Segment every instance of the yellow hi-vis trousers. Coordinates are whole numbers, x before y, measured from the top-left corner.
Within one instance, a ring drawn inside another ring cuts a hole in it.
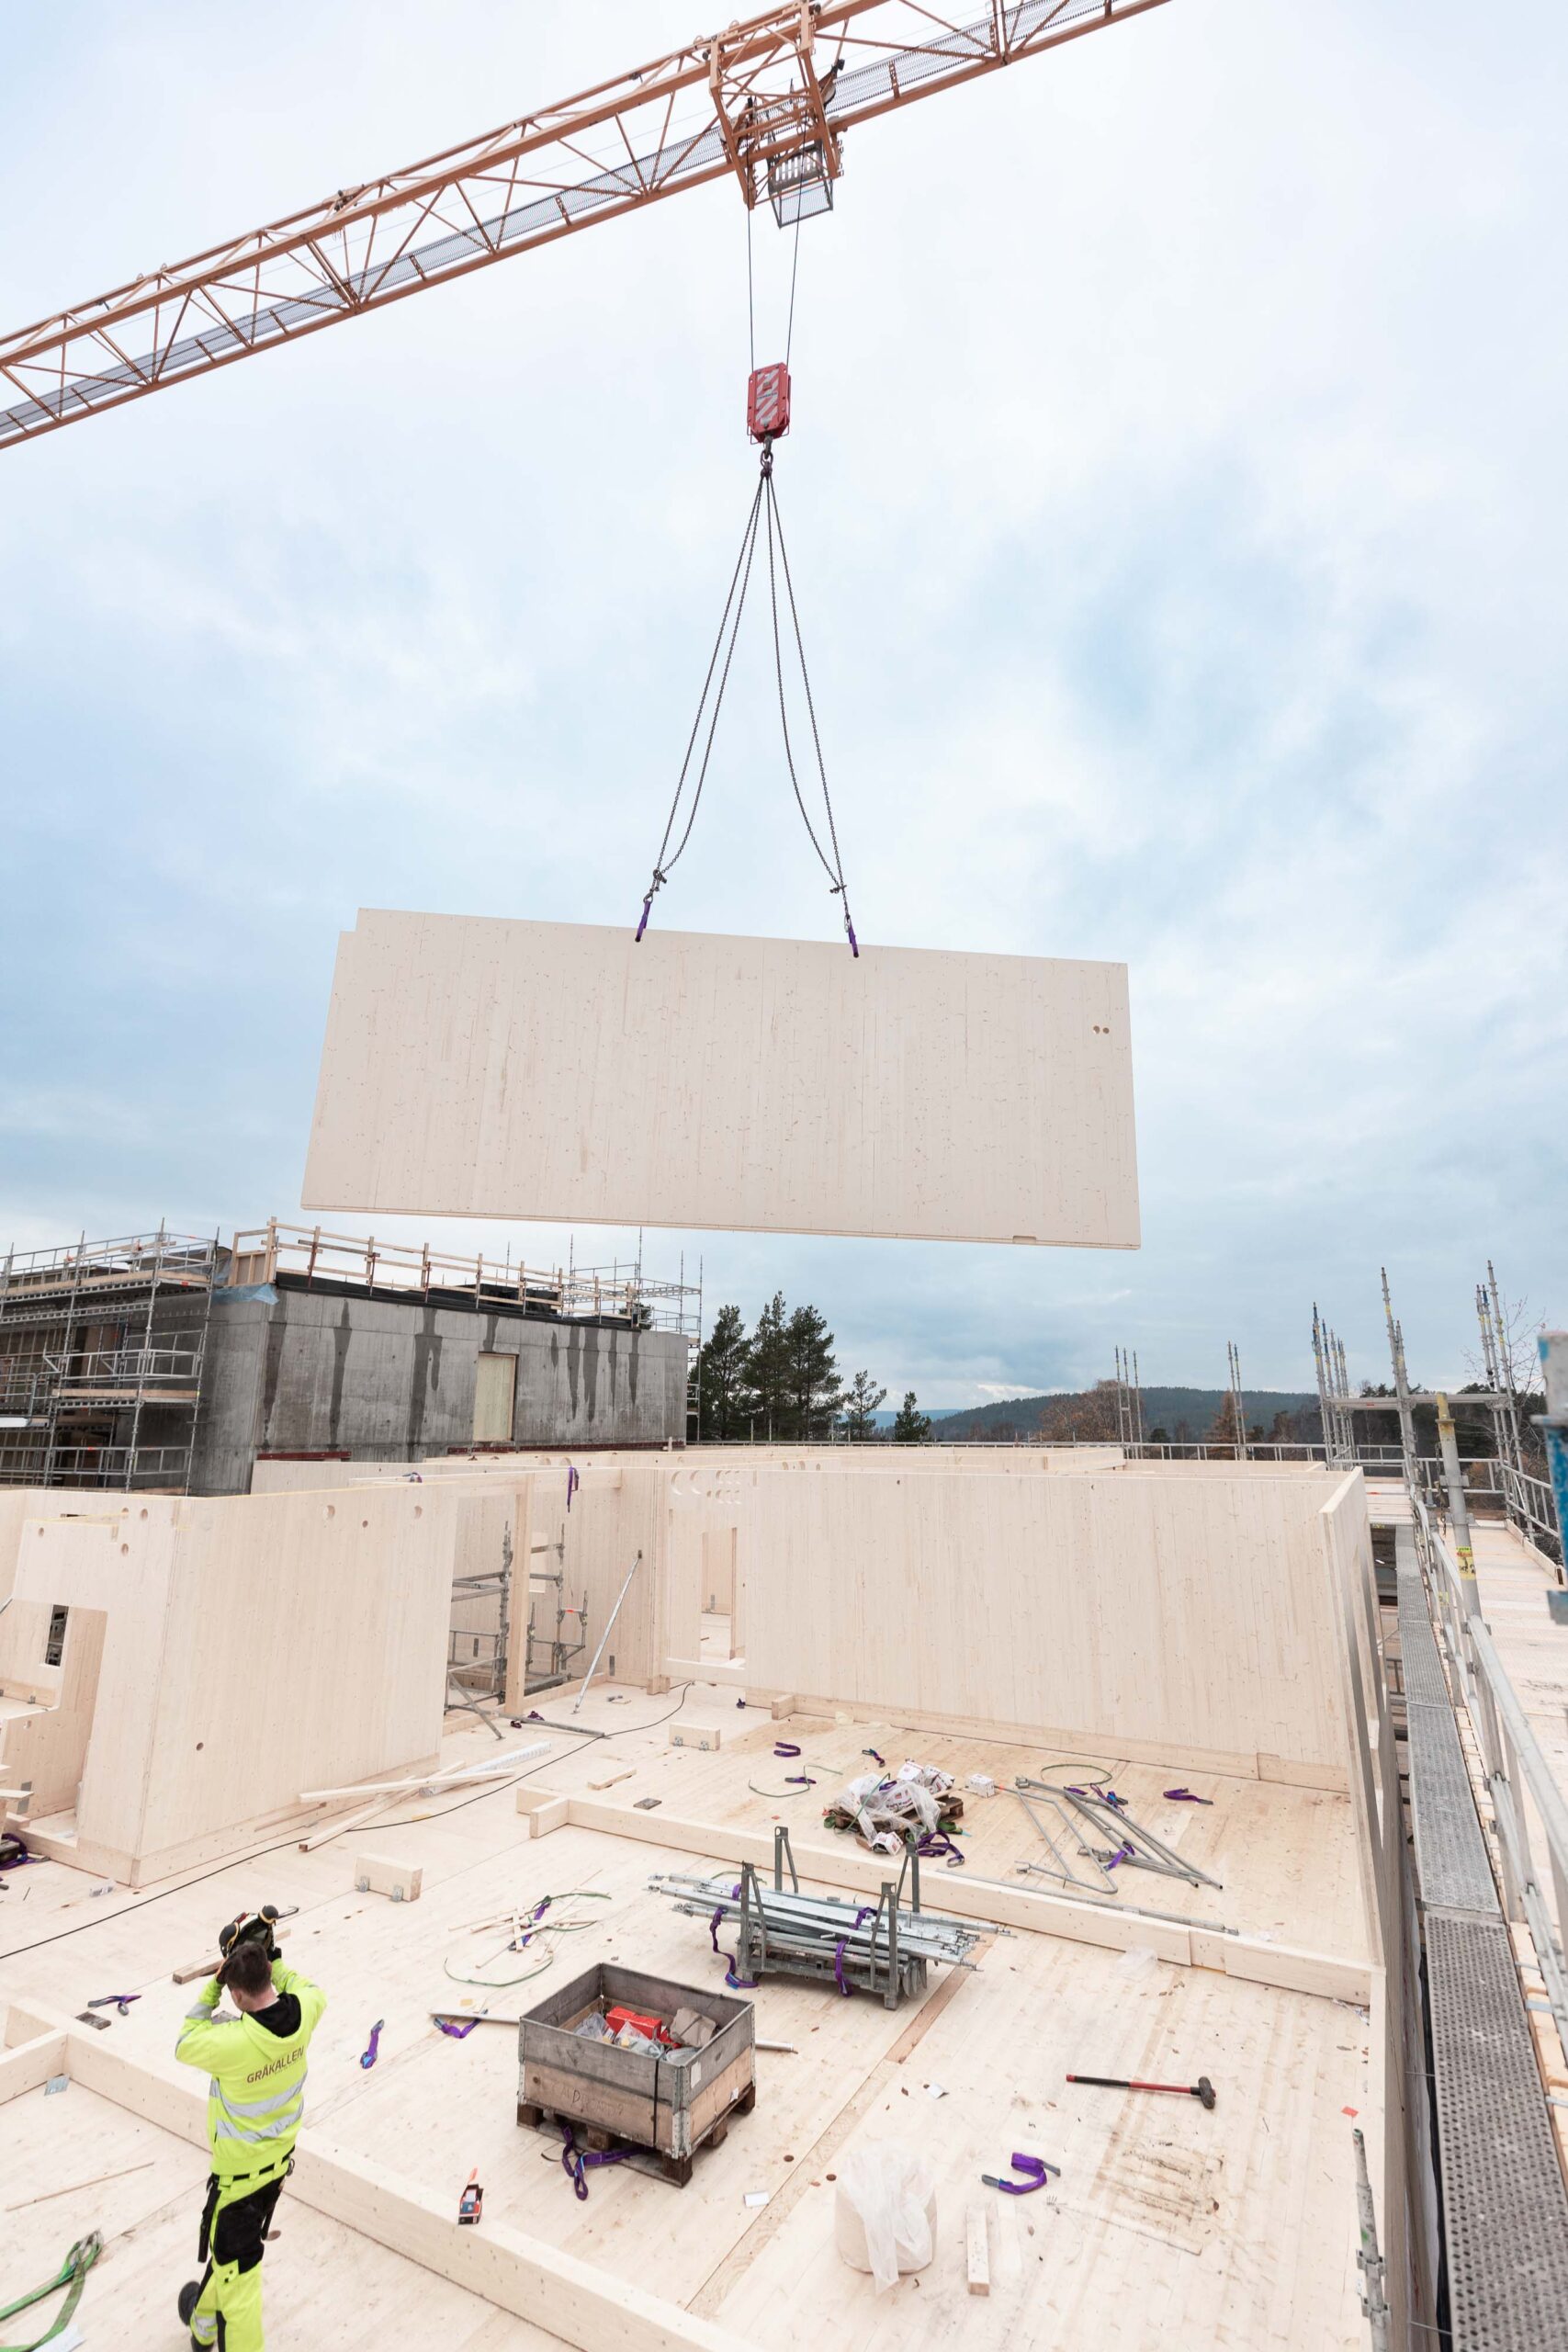
[[[218,2352],[265,2352],[262,2311],[262,2263],[266,2233],[285,2181],[281,2172],[257,2189],[245,2179],[226,2183],[211,2178],[202,2232],[208,2264],[190,2324],[192,2336],[201,2346],[218,2346]]]

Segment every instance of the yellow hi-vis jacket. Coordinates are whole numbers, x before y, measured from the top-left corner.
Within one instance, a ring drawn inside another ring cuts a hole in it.
[[[187,2014],[175,2046],[176,2058],[210,2074],[207,2122],[214,2173],[220,2179],[271,2175],[282,2169],[294,2148],[303,2111],[308,2041],[327,2004],[322,1991],[307,1978],[275,1962],[272,1981],[277,1995],[293,1994],[300,2005],[300,2023],[293,2034],[280,2038],[246,2013],[220,2020],[213,2016],[222,1987],[210,1979]]]

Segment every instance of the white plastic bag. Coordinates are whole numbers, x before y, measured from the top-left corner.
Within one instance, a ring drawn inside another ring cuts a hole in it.
[[[933,2171],[919,2152],[898,2142],[874,2143],[852,2152],[840,2165],[835,2205],[835,2243],[840,2257],[853,2268],[871,2271],[879,2292],[895,2285],[900,2273],[923,2269],[934,2257],[937,2186]]]

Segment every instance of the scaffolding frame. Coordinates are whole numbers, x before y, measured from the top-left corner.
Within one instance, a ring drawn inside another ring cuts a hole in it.
[[[172,1233],[163,1222],[154,1233],[133,1235],[26,1252],[10,1249],[0,1265],[0,1486],[83,1487],[130,1490],[189,1491],[213,1292],[223,1274],[220,1238]],[[148,1410],[189,1412],[182,1442],[143,1443],[142,1421]],[[189,1329],[172,1333],[158,1327],[159,1310],[183,1295],[199,1306],[198,1317]],[[72,1444],[85,1415],[114,1419],[109,1440]],[[105,1323],[120,1324],[122,1337],[112,1346],[77,1345],[77,1336]],[[25,1339],[36,1343],[19,1353],[13,1343]]]

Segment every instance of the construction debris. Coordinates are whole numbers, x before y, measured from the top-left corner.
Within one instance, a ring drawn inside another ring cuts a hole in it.
[[[868,1850],[892,1856],[904,1852],[910,1831],[916,1832],[921,1853],[951,1849],[951,1832],[963,1815],[963,1799],[953,1794],[953,1776],[935,1768],[907,1760],[896,1774],[864,1775],[850,1782],[823,1815],[825,1825],[839,1831],[853,1830]]]

